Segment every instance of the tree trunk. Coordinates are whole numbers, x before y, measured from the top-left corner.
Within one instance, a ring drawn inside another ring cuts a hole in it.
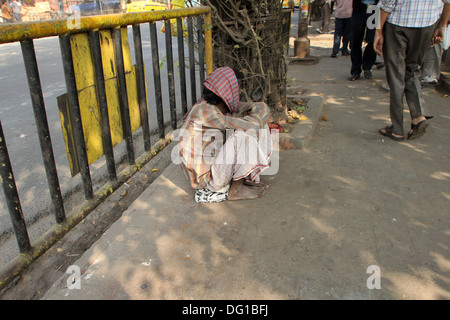
[[[283,34],[283,24],[290,23],[290,11],[282,11],[282,0],[201,0],[202,5],[212,7],[212,21],[214,68],[228,66],[239,70],[245,75],[241,85],[241,101],[265,101],[272,110],[279,110],[286,107],[286,73],[285,54],[290,34]]]

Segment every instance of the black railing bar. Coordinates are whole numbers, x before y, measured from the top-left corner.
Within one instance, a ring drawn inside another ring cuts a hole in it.
[[[111,134],[106,92],[104,75],[101,52],[99,30],[94,30],[90,32],[90,39],[95,75],[97,95],[101,116],[101,128],[103,145],[109,180],[114,180],[117,178]]]
[[[28,84],[39,140],[50,193],[56,220],[57,223],[61,223],[66,219],[65,214],[64,207],[55,161],[48,123],[45,108],[38,67],[34,47],[33,40],[26,40],[21,42],[21,46]]]
[[[84,188],[85,198],[88,199],[93,199],[93,189],[89,166],[87,157],[86,148],[83,130],[76,84],[75,74],[74,70],[70,40],[70,35],[64,35],[59,37],[66,85],[67,89],[67,94],[69,107],[73,116],[73,125],[75,144],[77,153],[81,176]]]
[[[149,23],[152,55],[153,73],[154,78],[156,109],[157,119],[159,131],[159,137],[162,138],[165,136],[164,120],[162,95],[160,70],[159,59],[157,36],[156,23]]]
[[[30,251],[31,247],[26,225],[18,193],[12,168],[2,127],[0,119],[0,175],[6,201],[9,211],[11,220],[20,252],[23,253]]]
[[[135,163],[135,157],[132,132],[131,127],[130,113],[128,101],[128,96],[126,84],[126,79],[124,65],[122,45],[121,28],[113,28],[113,39],[115,51],[115,56],[117,69],[118,85],[119,98],[122,120],[123,135],[126,142],[127,155],[128,159],[128,163],[131,165]]]
[[[187,104],[186,81],[185,59],[184,48],[184,37],[183,22],[182,18],[177,18],[177,30],[178,52],[179,69],[180,75],[180,86],[181,98],[182,112],[184,116],[187,112]]]
[[[173,57],[172,35],[171,32],[171,24],[170,20],[165,20],[164,25],[165,23],[165,36],[166,56],[167,62],[168,84],[169,93],[170,113],[172,129],[176,130],[177,126],[177,113],[176,109],[175,88],[174,76]]]
[[[193,105],[197,102],[196,81],[195,68],[196,70],[195,61],[195,54],[194,35],[193,20],[192,16],[187,18],[188,22],[188,39],[189,59],[190,75],[191,97],[191,105]]]
[[[198,15],[197,19],[198,37],[198,47],[199,65],[200,85],[200,86],[203,91],[203,83],[205,79],[205,56],[204,47],[203,28],[203,17]]]
[[[147,99],[146,87],[145,82],[145,72],[143,59],[142,44],[140,25],[133,25],[133,35],[136,66],[137,87],[139,104],[141,124],[143,133],[144,145],[145,152],[146,151],[150,150],[151,146],[150,136],[149,121]]]

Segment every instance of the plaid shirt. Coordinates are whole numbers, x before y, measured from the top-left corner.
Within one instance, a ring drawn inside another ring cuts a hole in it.
[[[213,92],[222,97],[224,101],[234,113],[224,114],[214,105],[209,104],[203,99],[196,103],[188,113],[180,130],[180,140],[179,144],[182,167],[187,175],[193,188],[198,189],[205,188],[211,177],[211,163],[205,159],[206,150],[209,152],[213,151],[212,143],[221,137],[223,142],[226,141],[224,135],[227,129],[236,130],[242,130],[252,134],[252,132],[257,135],[259,129],[263,128],[268,122],[270,114],[267,104],[261,102],[247,103],[243,103],[239,102],[239,92],[235,75],[233,70],[229,68],[218,68],[204,81],[205,86],[208,84]],[[214,138],[210,135],[216,135]]]
[[[381,9],[389,13],[387,20],[387,22],[398,26],[416,28],[421,28],[430,26],[437,22],[440,17],[443,2],[444,3],[450,3],[450,0],[381,0]]]

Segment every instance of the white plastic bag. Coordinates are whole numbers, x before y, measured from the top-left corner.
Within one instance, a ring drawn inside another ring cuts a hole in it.
[[[445,35],[444,40],[442,46],[443,44],[443,49],[446,50],[450,47],[450,25],[447,25],[447,27],[445,31]]]

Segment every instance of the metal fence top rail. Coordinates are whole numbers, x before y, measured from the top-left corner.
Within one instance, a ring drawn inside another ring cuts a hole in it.
[[[31,39],[63,35],[84,32],[92,30],[109,29],[129,25],[134,25],[142,23],[192,16],[210,13],[211,9],[208,7],[196,7],[194,8],[188,8],[146,12],[130,13],[90,16],[72,16],[65,19],[59,19],[43,21],[35,21],[0,25],[0,44],[20,41]]]

